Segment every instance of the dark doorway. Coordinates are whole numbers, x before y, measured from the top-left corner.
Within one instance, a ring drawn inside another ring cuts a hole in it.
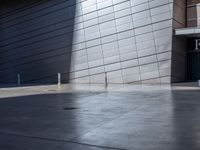
[[[199,80],[200,78],[200,39],[198,38],[189,38],[188,41],[188,49],[187,60],[188,58],[187,65],[188,63],[187,68],[188,80],[193,81]]]

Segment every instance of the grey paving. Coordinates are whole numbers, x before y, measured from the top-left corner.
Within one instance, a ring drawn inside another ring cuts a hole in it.
[[[182,85],[171,86],[165,85],[160,86],[156,85],[112,85],[107,88],[101,85],[76,85],[78,86],[64,85],[59,89],[55,86],[34,86],[6,88],[0,88],[0,150],[94,150],[121,150],[125,149],[132,150],[158,150],[162,149],[167,150],[200,150],[200,120],[199,116],[200,110],[200,89],[197,87]]]

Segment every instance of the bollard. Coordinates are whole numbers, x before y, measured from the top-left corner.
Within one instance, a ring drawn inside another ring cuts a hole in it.
[[[61,86],[61,73],[58,73],[58,88],[62,87]]]
[[[198,80],[198,85],[200,88],[200,80]]]
[[[108,85],[107,76],[107,72],[105,72],[105,86],[107,89]]]
[[[17,84],[20,85],[21,83],[20,74],[18,72],[17,77]]]

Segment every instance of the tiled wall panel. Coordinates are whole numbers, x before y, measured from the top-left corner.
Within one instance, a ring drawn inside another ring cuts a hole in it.
[[[15,82],[17,73],[21,73],[22,77],[24,77],[23,82],[37,81],[52,82],[56,81],[56,75],[58,71],[63,74],[63,81],[68,82],[69,78],[71,83],[104,83],[106,72],[108,83],[169,83],[171,80],[171,62],[172,40],[173,1],[169,0],[75,0],[61,0],[55,1],[51,0],[41,2],[32,1],[21,3],[6,5],[2,5],[0,16],[1,29],[0,30],[1,37],[0,42],[0,81]]]

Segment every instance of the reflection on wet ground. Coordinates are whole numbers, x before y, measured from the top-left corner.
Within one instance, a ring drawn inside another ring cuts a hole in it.
[[[54,85],[46,86],[33,86],[6,88],[0,88],[0,150],[77,150],[121,150],[125,149],[134,150],[199,150],[200,148],[200,97],[200,91],[198,87],[190,87],[182,85],[172,87],[167,85],[157,86],[159,85],[110,85],[107,89],[102,85],[64,85],[59,89]]]

